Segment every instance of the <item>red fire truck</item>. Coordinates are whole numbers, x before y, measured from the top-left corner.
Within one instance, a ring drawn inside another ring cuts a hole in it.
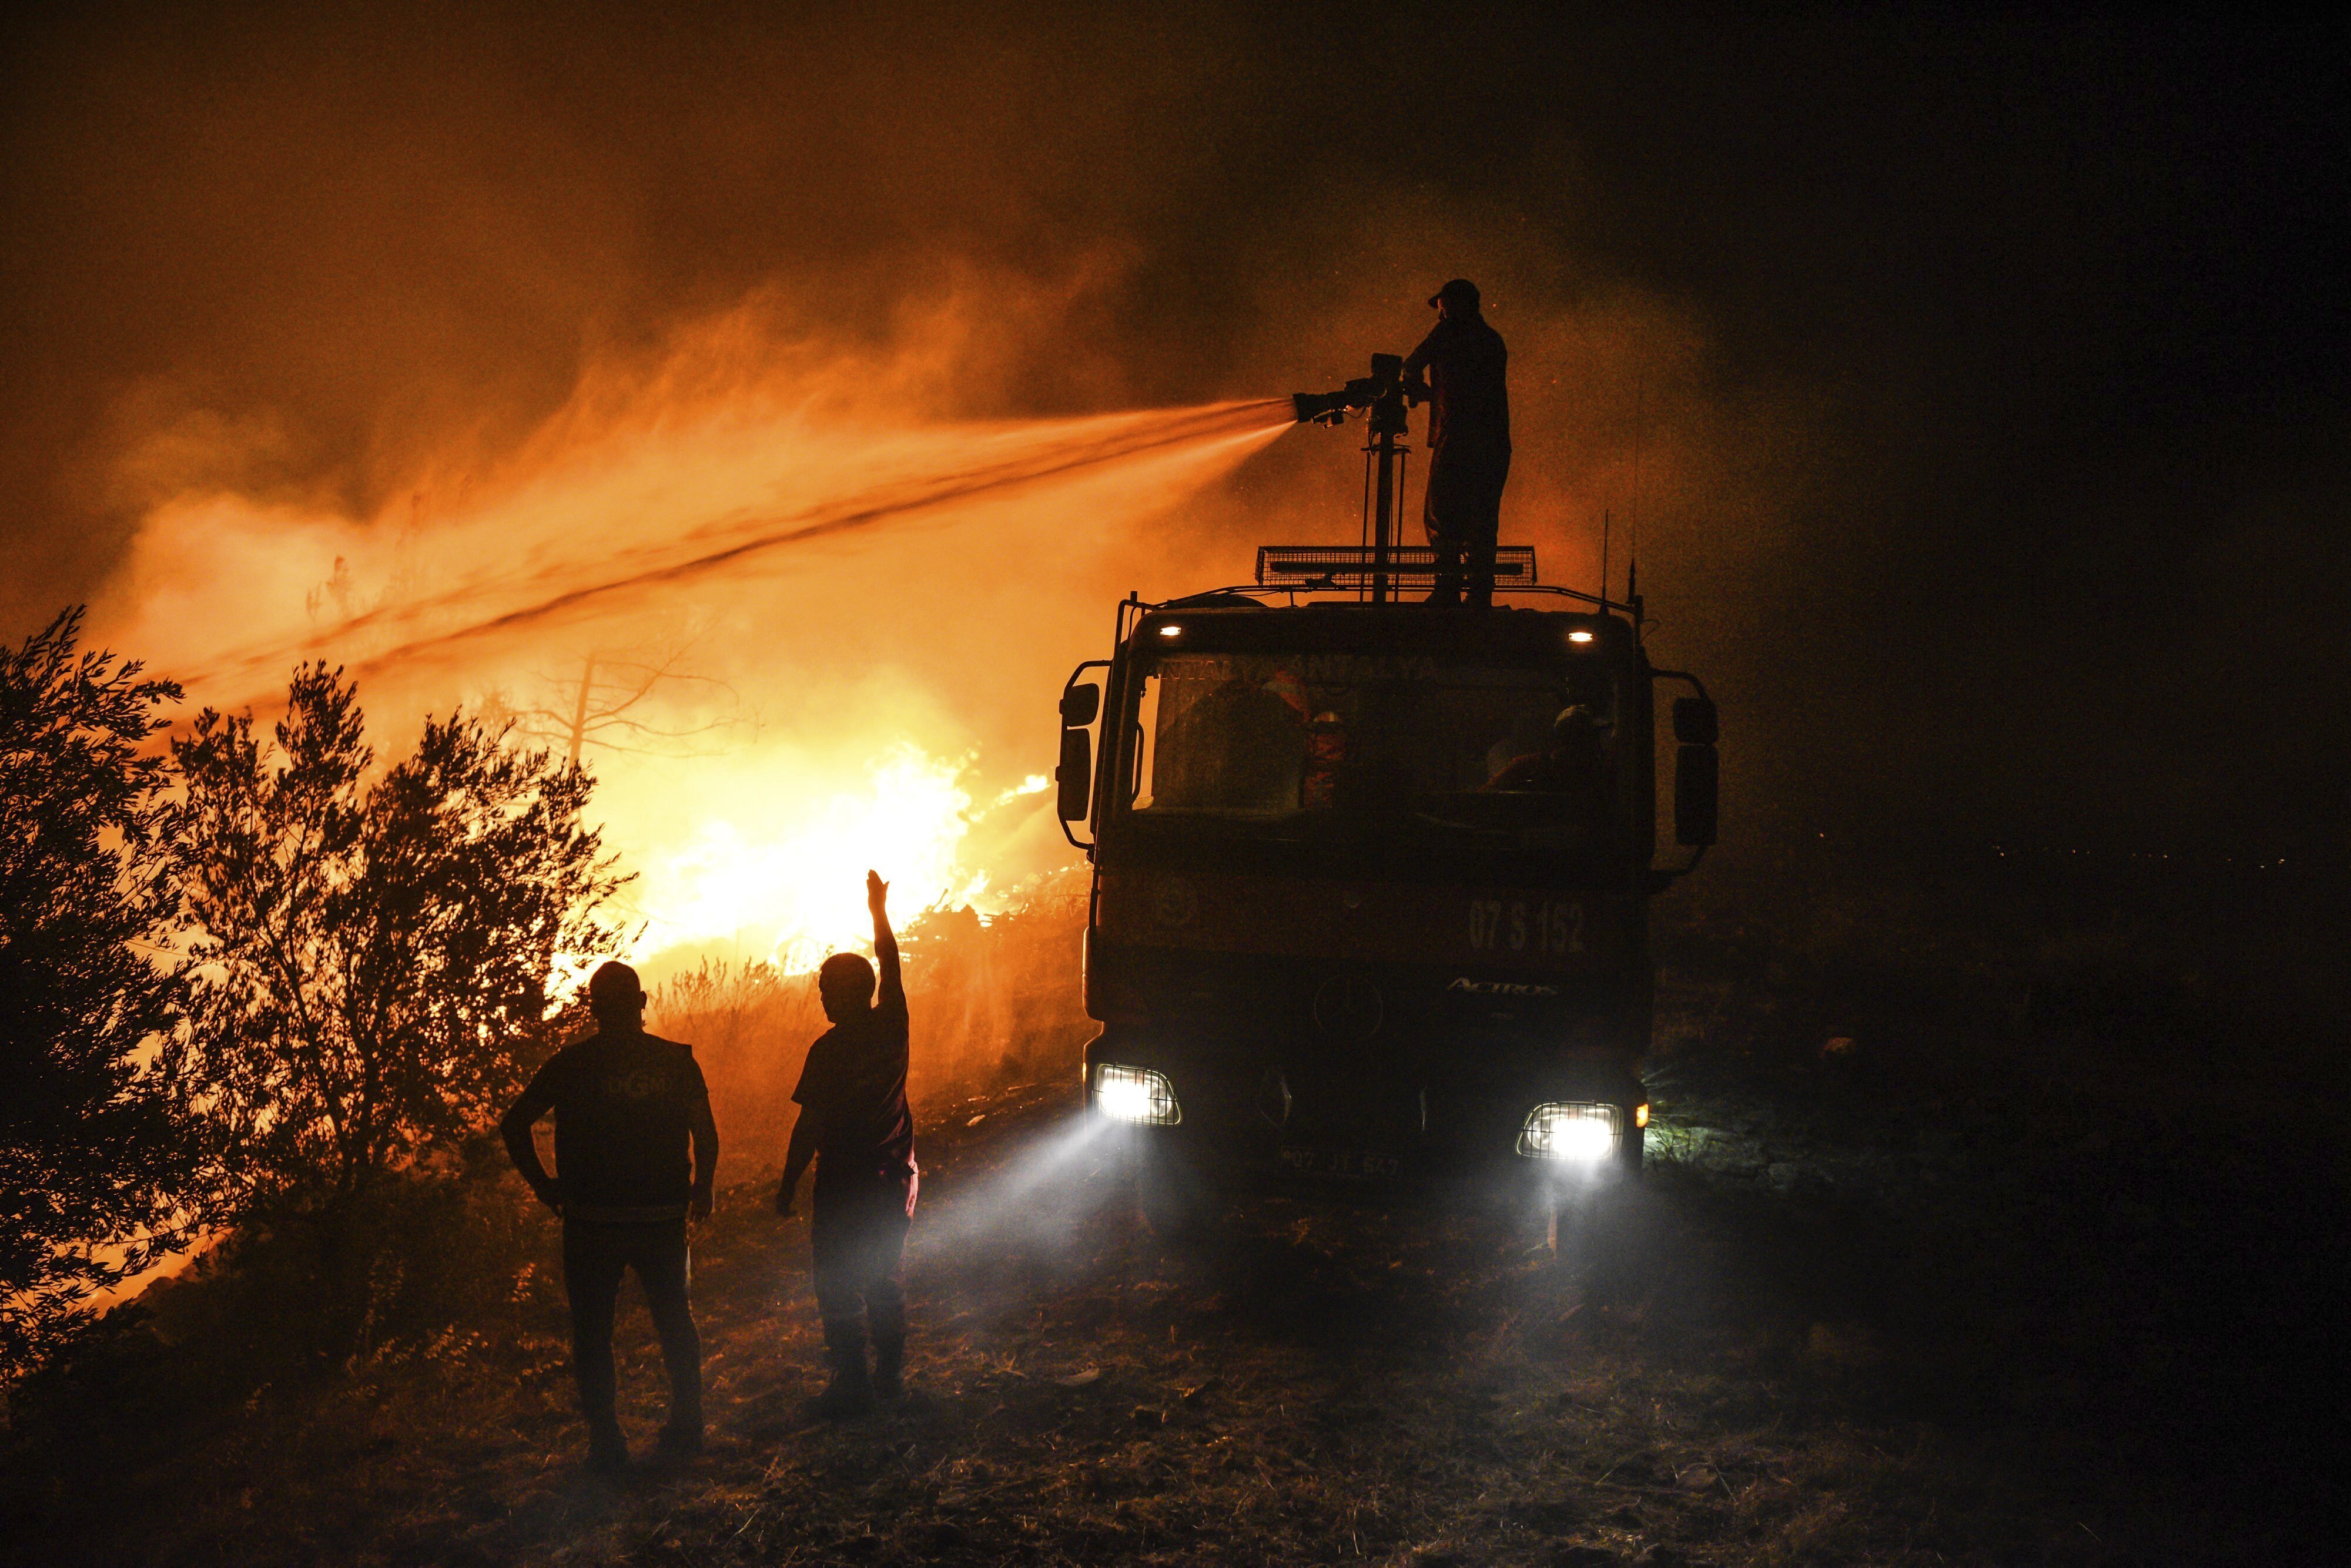
[[[1059,814],[1093,867],[1083,969],[1086,1009],[1102,1028],[1083,1054],[1086,1106],[1133,1145],[1144,1207],[1156,1226],[1186,1224],[1237,1174],[1405,1181],[1479,1172],[1551,1194],[1638,1170],[1648,1107],[1638,1072],[1652,1025],[1646,904],[1715,840],[1716,710],[1695,675],[1653,667],[1642,646],[1642,606],[1539,583],[1531,549],[1499,550],[1493,608],[1442,607],[1405,599],[1436,581],[1433,552],[1395,547],[1388,473],[1403,423],[1401,399],[1384,409],[1377,371],[1350,389],[1370,411],[1382,499],[1367,546],[1262,548],[1253,582],[1155,602],[1131,596],[1118,607],[1112,656],[1079,665],[1062,694]],[[1675,685],[1674,851],[1657,845],[1656,693]],[[1301,417],[1328,416],[1327,401],[1301,398]]]

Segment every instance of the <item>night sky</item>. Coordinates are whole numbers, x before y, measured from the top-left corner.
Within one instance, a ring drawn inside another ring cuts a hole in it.
[[[207,483],[381,506],[425,454],[497,454],[564,401],[584,363],[773,287],[841,333],[886,335],[904,298],[956,274],[1027,279],[1063,306],[956,384],[951,413],[999,416],[1282,394],[1357,372],[1364,352],[1408,348],[1444,276],[1477,277],[1520,350],[1518,504],[1533,508],[1596,428],[1620,448],[1636,400],[1656,452],[1713,453],[1705,476],[1653,481],[1642,569],[1664,653],[1719,676],[1732,786],[1728,831],[2340,856],[2346,846],[2344,616],[2351,387],[2342,29],[2209,14],[2076,16],[1915,7],[1578,15],[1560,8],[956,6],[821,7],[44,7],[6,23],[0,244],[0,634],[97,595],[162,488]],[[1285,446],[1209,500],[1249,509],[1353,464]],[[1578,360],[1588,322],[1635,319],[1630,357]],[[1580,396],[1606,402],[1607,421],[1552,418]]]

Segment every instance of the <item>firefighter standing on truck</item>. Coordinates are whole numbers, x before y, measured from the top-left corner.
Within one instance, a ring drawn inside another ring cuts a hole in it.
[[[833,1026],[812,1045],[793,1099],[802,1108],[793,1128],[776,1205],[778,1215],[791,1215],[798,1182],[812,1159],[817,1163],[811,1220],[814,1283],[832,1376],[819,1408],[834,1418],[852,1416],[900,1392],[906,1325],[900,1269],[918,1184],[905,1083],[908,1062],[908,1016],[896,943],[886,913],[887,884],[870,871],[866,883],[881,977],[857,954],[834,954],[819,969],[820,1000]],[[870,1372],[865,1356],[869,1328],[874,1354]]]
[[[1463,601],[1466,556],[1467,598],[1473,606],[1491,603],[1499,505],[1511,458],[1506,381],[1507,352],[1502,338],[1481,318],[1479,292],[1473,282],[1458,277],[1447,282],[1427,302],[1441,312],[1439,321],[1405,361],[1405,390],[1413,401],[1431,403],[1427,437],[1430,463],[1425,491],[1425,528],[1437,555],[1437,580],[1430,603],[1457,604]]]

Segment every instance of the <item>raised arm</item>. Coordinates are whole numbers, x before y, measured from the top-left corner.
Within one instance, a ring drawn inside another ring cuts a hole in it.
[[[880,879],[877,873],[869,870],[867,884],[868,900],[874,925],[874,944],[878,972],[877,1007],[904,1013],[905,1006],[899,952],[886,910],[888,884]]]
[[[541,1202],[559,1215],[562,1212],[559,1186],[547,1172],[538,1152],[532,1132],[535,1124],[553,1107],[553,1098],[546,1089],[547,1072],[542,1069],[502,1118],[500,1127],[506,1146],[522,1176]]]

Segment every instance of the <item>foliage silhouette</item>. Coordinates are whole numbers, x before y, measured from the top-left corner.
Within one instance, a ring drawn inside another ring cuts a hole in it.
[[[427,722],[414,754],[373,779],[356,688],[321,664],[298,669],[272,747],[255,738],[251,718],[205,710],[174,748],[186,792],[172,821],[197,926],[189,1005],[193,1061],[221,1139],[225,1215],[345,1209],[386,1174],[449,1150],[490,1120],[553,1044],[549,982],[558,963],[616,952],[616,932],[596,911],[620,883],[580,816],[592,783],[585,770],[501,745],[503,735],[461,715]]]
[[[178,967],[158,943],[180,904],[161,827],[167,764],[141,747],[163,722],[154,711],[181,694],[172,682],[139,680],[141,666],[100,651],[76,653],[81,611],[66,611],[17,648],[0,648],[0,1381],[20,1369],[68,1322],[79,1301],[187,1242],[186,1202],[198,1155],[181,1081],[182,1043],[172,1037]]]

